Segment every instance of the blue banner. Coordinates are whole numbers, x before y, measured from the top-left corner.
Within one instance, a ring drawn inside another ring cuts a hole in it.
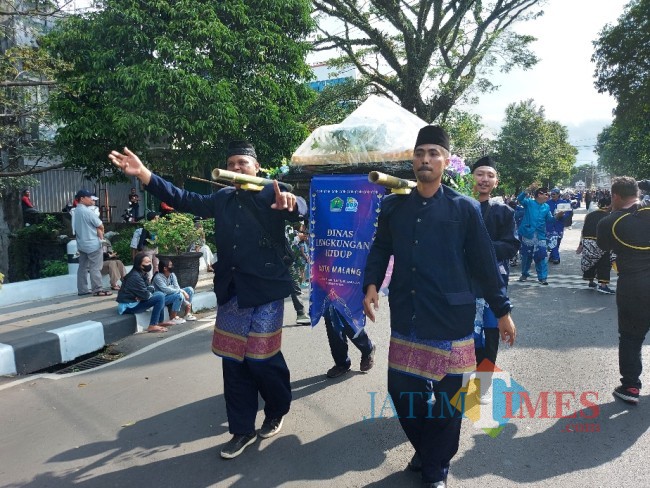
[[[370,248],[376,229],[380,204],[385,192],[383,187],[369,182],[366,175],[338,175],[334,176],[314,176],[311,181],[310,198],[310,228],[311,278],[310,315],[312,326],[316,325],[329,306],[334,307],[358,335],[365,325],[365,316],[363,312],[363,273]]]

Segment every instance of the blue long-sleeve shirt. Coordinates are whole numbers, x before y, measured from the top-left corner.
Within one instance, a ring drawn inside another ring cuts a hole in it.
[[[264,230],[281,246],[284,242],[285,220],[296,221],[300,215],[307,215],[307,206],[303,198],[297,197],[297,205],[293,211],[271,209],[276,197],[273,186],[269,185],[258,192],[238,190],[230,186],[210,195],[203,195],[181,189],[152,173],[150,184],[145,187],[147,191],[181,212],[186,212],[206,218],[215,218],[214,235],[218,258],[214,266],[214,288],[218,304],[223,305],[236,295],[240,308],[254,307],[287,297],[291,292],[291,280],[288,269],[282,262],[278,249],[263,239]],[[262,224],[245,206],[244,201],[257,208]]]
[[[504,284],[497,267],[494,250],[481,216],[478,203],[443,185],[432,198],[422,198],[416,189],[408,195],[390,195],[383,200],[376,235],[368,257],[364,274],[364,292],[371,283],[379,289],[383,280],[390,256],[395,255],[389,296],[391,329],[408,336],[415,330],[416,337],[424,339],[453,340],[465,337],[472,333],[474,325],[476,291],[471,283],[474,278],[481,288],[482,293],[497,317],[507,314],[511,308]]]
[[[546,226],[547,222],[555,221],[555,217],[551,214],[548,203],[538,203],[535,199],[527,197],[525,191],[519,194],[517,199],[524,208],[524,216],[518,230],[520,237],[531,239],[536,235],[539,240],[546,240]]]

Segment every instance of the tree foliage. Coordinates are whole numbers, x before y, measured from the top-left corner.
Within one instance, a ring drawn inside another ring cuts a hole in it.
[[[225,160],[225,144],[231,139],[246,138],[255,143],[262,164],[289,154],[307,133],[298,118],[313,95],[304,82],[312,74],[304,59],[309,47],[305,40],[313,26],[308,0],[183,0],[106,0],[101,11],[70,17],[45,39],[45,45],[56,58],[68,64],[69,68],[58,72],[60,89],[52,100],[52,110],[63,126],[57,133],[57,143],[64,155],[67,165],[81,169],[92,178],[106,178],[108,150],[126,145],[139,153],[155,171],[170,175],[180,185],[187,174],[202,173]]]
[[[425,0],[402,2],[391,0],[313,0],[315,11],[320,13],[319,35],[313,44],[316,51],[335,50],[337,57],[330,62],[340,66],[353,64],[368,83],[387,96],[399,100],[402,106],[427,121],[432,121],[442,115],[443,119],[460,99],[471,99],[472,92],[487,92],[497,88],[485,77],[495,66],[506,72],[515,67],[529,68],[538,61],[528,47],[535,37],[518,34],[511,30],[512,24],[535,18],[543,13],[536,8],[542,0],[496,0],[490,3],[473,0]],[[338,20],[332,27],[332,19]]]
[[[364,83],[353,79],[350,79],[338,84],[328,85],[319,93],[305,111],[302,119],[305,123],[310,131],[324,125],[337,124],[341,122],[365,101],[374,91]]]
[[[492,152],[493,148],[493,142],[483,135],[485,128],[479,115],[457,109],[452,109],[442,124],[450,135],[452,146],[452,152],[463,158],[469,166],[476,160],[483,156]]]
[[[599,156],[599,163],[612,172],[618,174],[627,174],[639,177],[650,177],[650,63],[650,0],[633,0],[628,5],[615,26],[608,25],[600,32],[599,37],[594,43],[595,50],[591,60],[596,63],[595,78],[595,85],[599,92],[607,92],[617,99],[617,106],[614,112],[615,116],[611,126],[607,128],[599,135],[596,151]]]
[[[0,108],[0,187],[6,188],[18,187],[34,181],[24,176],[45,170],[37,165],[55,156],[52,140],[55,129],[50,116],[48,104],[49,93],[56,83],[52,80],[52,60],[38,47],[37,38],[43,34],[61,12],[62,4],[55,1],[23,1],[11,0],[3,3],[0,9],[0,33],[2,37],[0,44]]]
[[[551,185],[569,183],[578,150],[568,142],[568,130],[558,122],[546,120],[543,106],[537,108],[532,99],[527,101],[511,104],[507,107],[505,121],[496,140],[496,148],[498,156],[500,177],[503,183],[514,191],[536,182]]]

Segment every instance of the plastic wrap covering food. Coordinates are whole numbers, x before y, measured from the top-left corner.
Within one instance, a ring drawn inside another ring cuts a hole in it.
[[[323,126],[316,129],[293,154],[291,161],[293,165],[313,165],[346,164],[411,160],[414,144],[419,130],[428,123],[386,98],[372,95],[340,124]]]

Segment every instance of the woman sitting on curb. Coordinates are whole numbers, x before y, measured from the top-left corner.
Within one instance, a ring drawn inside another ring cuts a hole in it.
[[[118,311],[120,315],[125,313],[132,314],[140,313],[152,307],[152,310],[148,332],[167,332],[167,327],[175,324],[173,322],[163,322],[164,318],[165,295],[161,292],[156,292],[150,284],[148,274],[152,268],[151,258],[143,252],[139,252],[135,256],[132,270],[126,275],[122,281],[122,286],[117,295]]]
[[[194,292],[192,287],[181,288],[178,283],[177,277],[173,272],[173,262],[168,259],[159,261],[158,271],[153,278],[153,286],[156,291],[161,292],[165,295],[165,305],[171,305],[170,320],[174,323],[182,324],[188,321],[193,321],[197,318],[191,313],[191,303]],[[181,318],[178,314],[185,303],[185,319]]]

